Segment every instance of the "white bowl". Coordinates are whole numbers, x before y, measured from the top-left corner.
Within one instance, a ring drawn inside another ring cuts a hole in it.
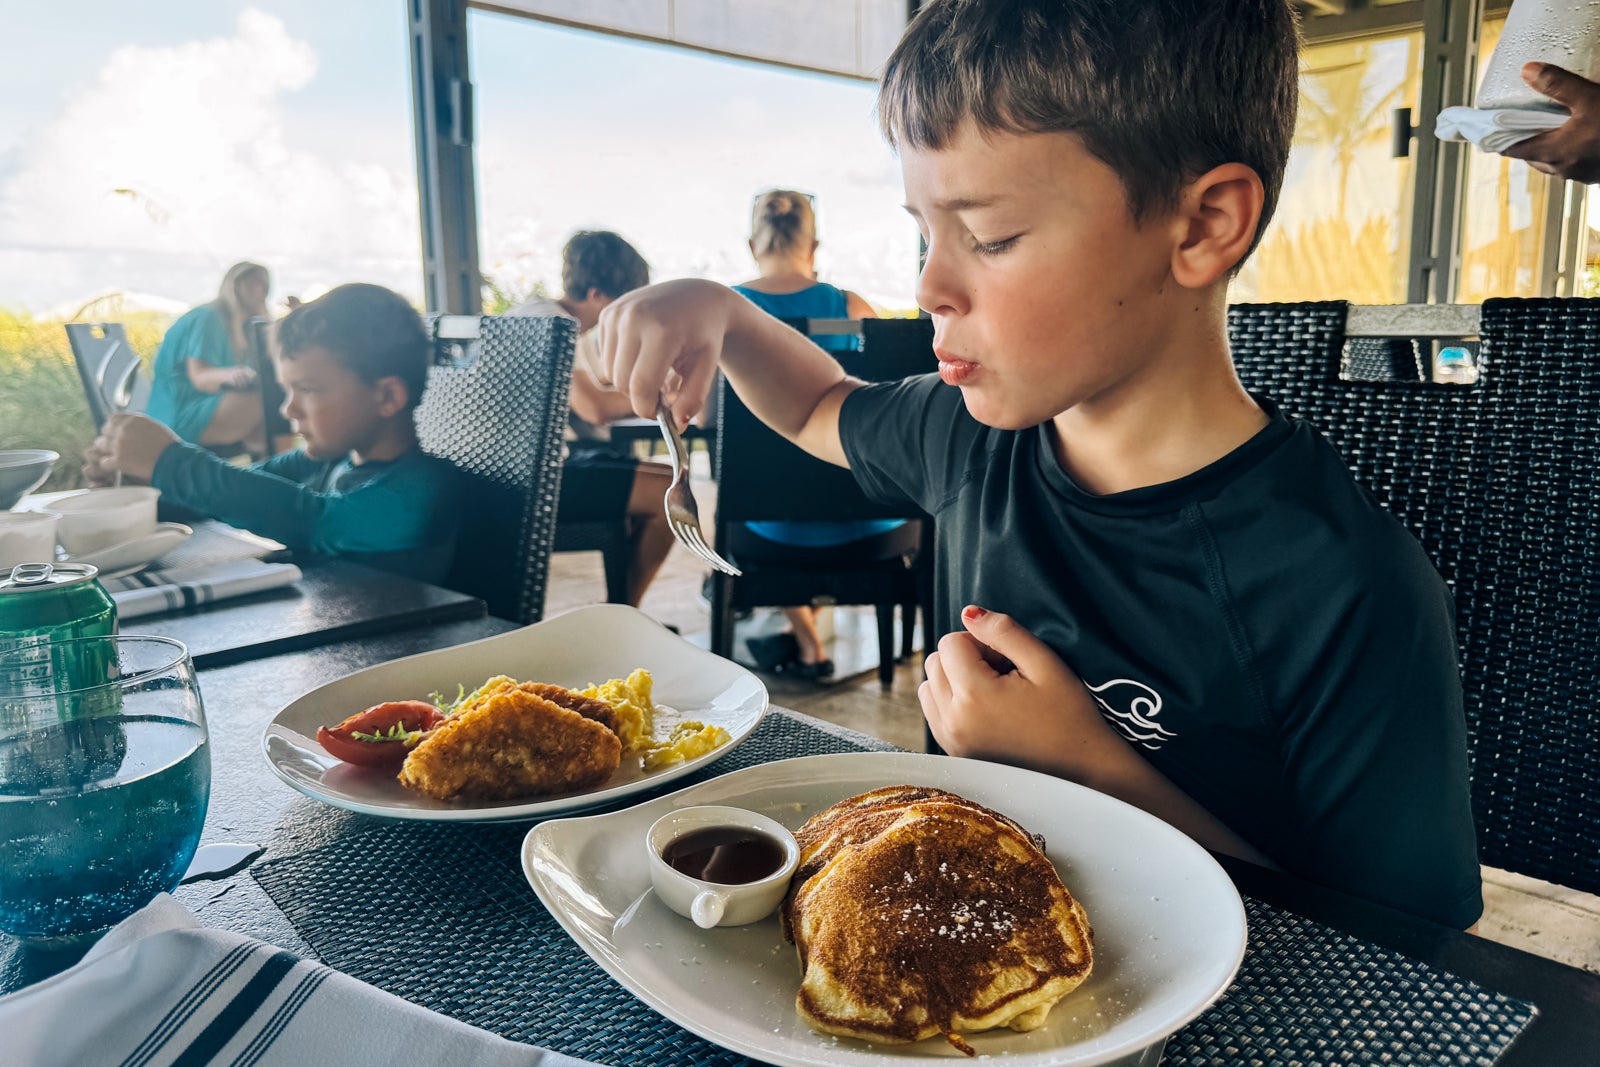
[[[57,535],[62,547],[72,557],[100,551],[153,533],[157,526],[157,501],[160,490],[145,486],[124,486],[90,490],[54,501],[48,510],[60,518]]]
[[[32,512],[6,512],[0,512],[0,579],[7,575],[13,566],[23,563],[53,563],[55,559],[57,517],[52,514]]]
[[[38,487],[49,477],[54,465],[61,458],[58,452],[41,449],[23,449],[19,450],[0,450],[0,510],[8,510],[17,504],[21,498]]]
[[[788,829],[768,816],[742,808],[720,805],[703,805],[677,809],[662,816],[651,825],[644,842],[649,860],[651,882],[658,896],[672,910],[704,929],[720,926],[743,926],[762,920],[775,911],[787,891],[801,855],[796,840]],[[781,861],[776,868],[751,881],[731,882],[694,876],[673,867],[665,855],[670,845],[700,830],[726,830],[764,837],[777,846]]]

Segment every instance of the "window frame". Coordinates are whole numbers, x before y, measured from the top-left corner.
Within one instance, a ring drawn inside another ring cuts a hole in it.
[[[1406,302],[1454,304],[1460,292],[1464,256],[1462,244],[1466,207],[1466,152],[1477,150],[1465,142],[1442,142],[1432,135],[1436,117],[1444,107],[1471,104],[1478,78],[1477,61],[1480,30],[1485,18],[1504,15],[1511,0],[1410,0],[1376,5],[1367,0],[1327,3],[1301,2],[1303,36],[1308,45],[1421,31],[1423,35],[1422,77],[1410,146],[1415,163]],[[1574,296],[1581,270],[1585,185],[1568,181],[1565,189],[1551,188],[1541,221],[1544,252],[1535,268],[1535,296]],[[1543,181],[1559,183],[1560,179],[1545,175]]]

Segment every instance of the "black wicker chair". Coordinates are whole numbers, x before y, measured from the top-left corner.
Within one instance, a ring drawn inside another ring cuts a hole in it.
[[[445,585],[484,598],[491,614],[523,623],[538,622],[543,613],[556,516],[575,324],[564,317],[484,316],[475,342],[443,341],[416,419],[423,449],[454,462],[468,478],[468,491],[455,561]]]
[[[930,519],[915,509],[887,507],[868,500],[847,470],[812,458],[761,423],[724,382],[720,383],[717,458],[718,485],[715,544],[745,571],[741,578],[713,573],[712,651],[731,656],[735,610],[760,606],[798,606],[819,600],[839,604],[873,604],[877,612],[880,682],[887,688],[894,678],[894,608],[901,606],[901,657],[912,654],[915,608],[924,605],[924,632],[930,634],[926,592],[931,586]],[[868,320],[863,322],[863,351],[837,354],[848,372],[863,379],[887,381],[934,370],[930,323],[925,320]],[[777,546],[748,532],[742,524],[753,521],[851,521],[889,518],[920,520],[868,542],[823,549]]]
[[[554,552],[597,551],[601,553],[603,575],[608,603],[628,603],[629,568],[632,552],[633,524],[628,516],[622,515],[613,520],[557,521],[553,545]]]
[[[1422,343],[1419,339],[1375,337],[1352,337],[1345,340],[1342,357],[1341,376],[1350,381],[1419,381],[1425,379]]]
[[[101,428],[112,410],[114,393],[127,374],[134,373],[132,398],[123,410],[142,413],[147,404],[151,386],[149,379],[138,366],[139,358],[129,344],[121,323],[67,323],[65,328],[90,415],[96,429]]]
[[[256,372],[258,389],[262,400],[265,439],[268,456],[274,452],[274,442],[291,436],[293,431],[289,421],[282,413],[285,395],[277,376],[277,370],[272,354],[272,335],[273,321],[263,317],[253,317],[246,322],[246,333],[249,344],[249,363]]]
[[[1551,299],[1486,301],[1481,315],[1481,380],[1475,387],[1422,383],[1340,381],[1337,372],[1346,307],[1343,303],[1236,306],[1229,315],[1235,363],[1246,386],[1273,397],[1287,413],[1315,423],[1344,454],[1358,480],[1416,534],[1454,591],[1473,769],[1473,800],[1482,862],[1592,893],[1600,892],[1600,448],[1600,300]]]

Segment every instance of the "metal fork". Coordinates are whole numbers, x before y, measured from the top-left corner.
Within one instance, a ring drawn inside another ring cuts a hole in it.
[[[141,364],[135,359],[127,367],[107,400],[113,414],[123,414],[132,403],[136,377]],[[123,476],[122,470],[117,470],[114,476],[113,485],[118,487],[122,486]]]
[[[658,401],[656,418],[669,449],[674,478],[665,495],[665,510],[671,531],[676,539],[693,554],[716,570],[738,577],[742,572],[714,551],[705,541],[690,483],[689,458],[687,446],[678,430],[672,412],[663,398]]]

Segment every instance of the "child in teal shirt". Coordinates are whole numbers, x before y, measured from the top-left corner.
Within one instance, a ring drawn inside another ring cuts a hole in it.
[[[203,448],[179,440],[168,428],[144,416],[122,415],[108,421],[86,460],[91,473],[115,472],[148,480],[170,501],[283,542],[295,551],[346,558],[429,581],[444,579],[452,562],[460,509],[459,475],[453,464],[420,451],[412,415],[425,387],[431,348],[417,313],[398,295],[377,285],[345,284],[292,312],[279,326],[279,377],[286,396],[283,410],[305,447],[247,468],[234,467]]]

